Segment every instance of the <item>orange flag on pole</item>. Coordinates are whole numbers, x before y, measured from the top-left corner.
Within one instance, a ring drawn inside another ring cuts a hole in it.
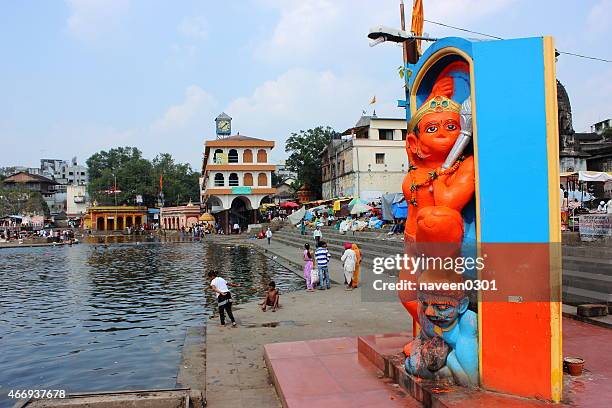
[[[423,4],[422,0],[414,0],[412,16],[411,28],[411,32],[416,36],[422,36],[423,34],[424,15],[423,8]],[[420,55],[421,53],[421,40],[416,40],[417,49]]]
[[[159,183],[159,190],[161,194],[163,190],[163,174],[160,174]]]

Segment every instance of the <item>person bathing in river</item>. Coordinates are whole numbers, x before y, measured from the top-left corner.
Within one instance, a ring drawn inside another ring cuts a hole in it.
[[[239,287],[240,285],[227,282],[224,278],[218,277],[216,271],[210,271],[207,275],[211,282],[211,289],[216,293],[221,326],[225,326],[225,313],[226,311],[233,327],[236,327],[236,323],[232,311],[232,298],[228,286]]]
[[[265,312],[267,307],[271,307],[274,313],[280,306],[279,299],[280,301],[280,295],[279,291],[276,287],[275,281],[269,281],[268,288],[266,292],[266,296],[261,304],[263,312]]]

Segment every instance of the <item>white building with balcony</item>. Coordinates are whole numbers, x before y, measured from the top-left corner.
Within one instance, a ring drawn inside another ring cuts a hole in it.
[[[200,181],[201,201],[204,205],[206,210],[214,214],[217,221],[224,229],[237,223],[244,229],[248,224],[257,222],[256,210],[264,203],[271,202],[271,198],[277,191],[272,185],[272,173],[275,169],[275,165],[270,163],[269,158],[275,142],[249,137],[239,134],[207,141],[205,144],[202,174]]]
[[[354,127],[348,129],[337,138],[333,139],[321,153],[322,163],[322,193],[323,199],[351,196],[357,197],[370,201],[375,200],[388,193],[397,193],[402,191],[402,183],[408,168],[406,149],[407,124],[405,119],[381,118],[375,116],[361,116]]]

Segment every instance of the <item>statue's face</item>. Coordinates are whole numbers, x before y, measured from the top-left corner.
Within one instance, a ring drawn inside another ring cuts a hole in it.
[[[430,113],[422,117],[418,124],[418,137],[423,153],[428,154],[448,154],[453,146],[460,133],[459,114],[454,112],[446,111],[442,112]]]
[[[424,322],[423,326],[426,331],[433,331],[433,327],[428,327],[428,322],[443,329],[450,327],[458,318],[463,309],[462,304],[463,303],[451,297],[445,296],[439,296],[424,292],[419,293],[419,310],[420,320]],[[433,332],[428,334],[433,335]]]

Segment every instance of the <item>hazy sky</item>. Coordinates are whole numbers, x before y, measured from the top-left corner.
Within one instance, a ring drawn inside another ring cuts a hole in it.
[[[236,1],[88,0],[44,1],[24,0],[0,2],[0,166],[15,165],[38,166],[40,157],[68,159],[76,155],[81,162],[98,150],[127,145],[139,147],[149,159],[159,152],[167,152],[199,170],[204,140],[214,138],[214,118],[223,110],[233,117],[233,130],[249,136],[277,140],[273,160],[285,158],[283,141],[290,133],[323,124],[342,130],[354,125],[374,94],[377,98],[376,110],[379,116],[403,117],[403,110],[396,108],[396,101],[403,98],[402,82],[396,73],[401,61],[401,48],[390,43],[368,48],[367,31],[373,25],[399,26],[398,0],[254,0]],[[426,18],[508,38],[553,35],[558,49],[612,59],[611,30],[612,0],[424,0]],[[592,123],[612,116],[610,101],[612,93],[612,64],[561,55],[556,72],[570,94],[576,131],[586,131]],[[471,35],[425,23],[425,31],[432,36]]]

